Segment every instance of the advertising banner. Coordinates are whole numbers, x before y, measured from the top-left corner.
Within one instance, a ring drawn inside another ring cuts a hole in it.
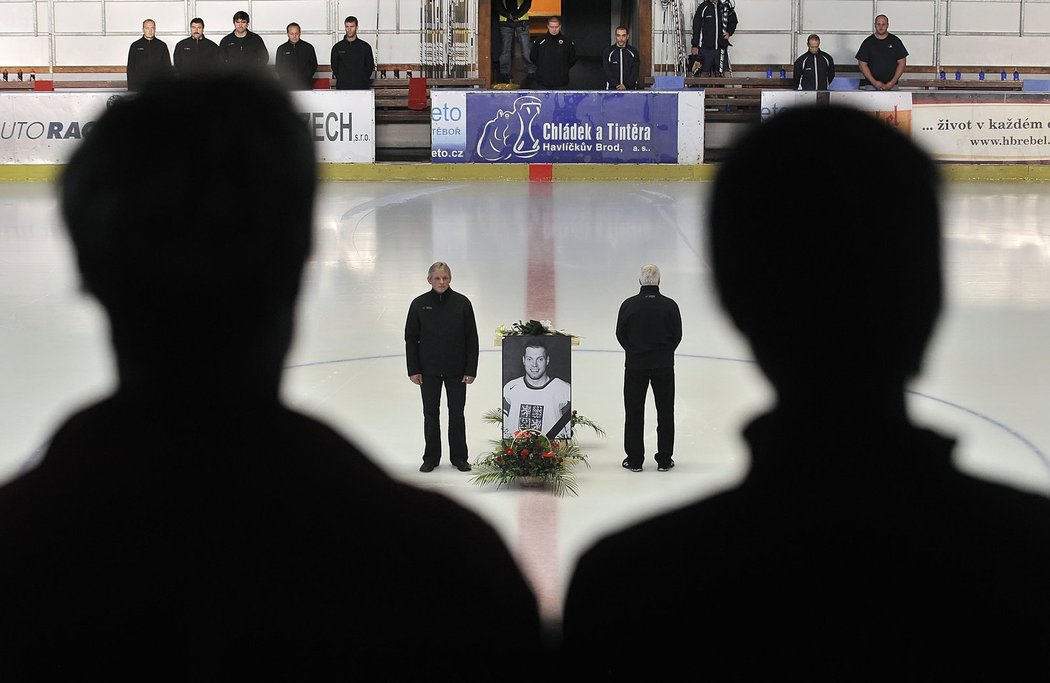
[[[957,102],[917,103],[913,109],[913,139],[937,161],[982,163],[1050,163],[1050,101],[1039,102],[1027,101],[1003,102],[1001,98],[998,102]]]
[[[912,93],[899,91],[813,92],[778,90],[763,90],[761,98],[761,116],[763,121],[793,106],[834,105],[854,108],[869,112],[891,124],[905,134],[910,134],[912,125]]]
[[[95,122],[110,105],[128,95],[99,92],[89,93],[5,93],[0,99],[0,164],[61,164],[67,162],[81,139],[88,135]],[[315,144],[318,161],[332,163],[373,163],[375,159],[375,132],[374,95],[372,91],[303,91],[293,93],[293,103],[309,130]],[[143,141],[145,149],[150,141]]]
[[[439,163],[610,163],[695,164],[703,162],[703,91],[662,92],[640,91],[617,92],[571,91],[504,91],[492,92],[437,90],[432,92],[432,161]]]
[[[502,343],[503,387],[502,394],[503,438],[512,438],[516,430],[531,429],[544,433],[548,438],[571,438],[571,337],[562,335],[505,336]]]
[[[67,162],[79,143],[90,131],[107,106],[124,96],[110,93],[5,93],[0,99],[0,164],[59,164]]]

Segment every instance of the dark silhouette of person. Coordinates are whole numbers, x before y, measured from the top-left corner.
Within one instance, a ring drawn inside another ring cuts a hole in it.
[[[775,390],[775,404],[742,431],[751,451],[750,469],[740,485],[608,535],[583,553],[574,571],[564,608],[564,653],[587,671],[604,664],[620,676],[643,672],[652,680],[681,668],[713,680],[1012,680],[1010,673],[1043,670],[1050,647],[1050,500],[963,474],[952,463],[953,440],[911,423],[904,387],[918,373],[943,300],[937,169],[913,143],[870,113],[830,107],[797,107],[775,117],[744,136],[720,168],[712,190],[707,236],[715,286],[727,315],[750,343],[755,359]],[[783,173],[803,158],[820,165],[822,182],[813,210],[797,208],[806,203],[753,201],[782,185]],[[865,207],[860,190],[876,178],[894,178],[885,206]]]
[[[333,680],[387,675],[400,680],[502,671],[505,659],[496,648],[468,649],[470,638],[494,633],[528,652],[540,642],[537,602],[497,532],[477,515],[445,497],[394,481],[335,430],[284,406],[278,394],[283,362],[291,341],[302,270],[311,248],[315,173],[313,145],[302,121],[275,80],[228,74],[195,80],[166,82],[110,107],[77,151],[61,178],[62,207],[85,290],[102,303],[110,323],[118,380],[114,394],[74,414],[58,429],[39,465],[0,490],[0,678],[75,679]],[[146,142],[158,164],[139,163]],[[227,153],[206,159],[201,151],[226,148]]]

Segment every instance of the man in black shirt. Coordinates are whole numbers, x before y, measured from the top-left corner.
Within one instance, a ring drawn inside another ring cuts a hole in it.
[[[269,54],[261,37],[247,28],[250,21],[249,15],[243,11],[237,11],[233,17],[234,31],[224,37],[220,43],[220,60],[226,67],[238,70],[254,70],[265,66],[269,59]]]
[[[333,77],[336,81],[336,90],[362,90],[371,88],[372,73],[375,69],[375,62],[371,46],[357,36],[358,22],[356,16],[347,16],[344,21],[345,37],[333,46],[330,59]]]
[[[190,25],[190,36],[178,42],[175,47],[173,58],[176,77],[185,77],[189,75],[199,75],[208,73],[214,70],[219,62],[218,45],[204,36],[204,21],[200,18],[193,18]]]
[[[288,41],[277,48],[275,55],[276,70],[279,78],[289,89],[298,89],[307,90],[312,89],[313,79],[318,65],[314,48],[310,43],[300,39],[301,31],[300,25],[294,22],[287,25]]]
[[[908,52],[900,39],[888,31],[889,22],[887,15],[878,15],[875,20],[875,31],[863,41],[856,55],[860,70],[866,81],[864,88],[885,91],[897,89],[899,80],[904,73]]]
[[[143,37],[133,42],[129,49],[127,64],[127,82],[129,91],[139,91],[149,80],[171,77],[171,57],[166,43],[155,37],[156,31],[156,25],[153,19],[147,19],[142,23]]]

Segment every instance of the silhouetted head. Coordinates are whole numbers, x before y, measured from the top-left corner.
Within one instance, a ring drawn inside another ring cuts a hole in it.
[[[843,108],[799,106],[780,114],[751,131],[736,146],[720,170],[713,187],[708,231],[717,293],[731,318],[751,343],[758,362],[781,394],[835,386],[900,386],[918,371],[941,305],[942,289],[937,171],[928,157],[903,135],[872,114]]]
[[[197,81],[167,82],[116,102],[99,120],[71,160],[62,178],[62,210],[73,242],[84,287],[100,301],[110,316],[117,355],[137,364],[212,361],[232,364],[280,361],[290,342],[293,314],[304,262],[310,251],[315,177],[313,144],[302,121],[276,83],[232,75]]]

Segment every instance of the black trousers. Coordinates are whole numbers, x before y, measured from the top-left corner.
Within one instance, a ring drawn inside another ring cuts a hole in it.
[[[674,404],[675,386],[674,367],[649,369],[625,369],[624,378],[624,403],[625,409],[624,450],[629,464],[640,466],[644,460],[644,422],[645,402],[649,386],[651,385],[657,413],[657,450],[655,459],[659,465],[665,464],[672,459],[674,440]]]
[[[449,416],[449,460],[454,464],[467,462],[468,458],[466,441],[464,412],[466,396],[466,385],[462,380],[462,376],[440,376],[423,374],[421,388],[424,419],[425,450],[423,457],[424,462],[435,466],[441,461],[441,449],[440,404],[442,385],[445,389]]]

